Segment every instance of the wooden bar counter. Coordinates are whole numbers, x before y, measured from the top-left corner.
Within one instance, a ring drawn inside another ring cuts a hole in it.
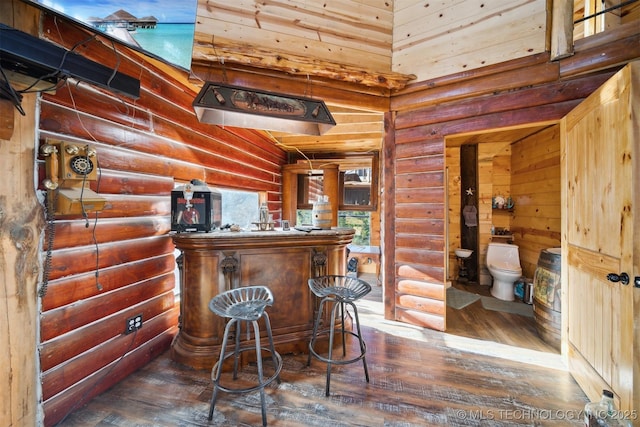
[[[172,235],[176,248],[182,252],[178,262],[181,273],[181,300],[180,330],[173,341],[171,351],[173,360],[196,369],[210,369],[218,358],[226,320],[214,315],[208,308],[209,300],[225,290],[243,286],[264,285],[270,288],[274,296],[274,305],[266,310],[270,317],[276,349],[282,354],[308,351],[308,342],[311,335],[318,301],[309,288],[307,282],[309,278],[325,274],[346,274],[346,247],[352,240],[355,231],[350,228],[333,228],[329,230],[300,231],[293,229],[289,231],[223,231],[208,233],[180,233]],[[242,339],[247,339],[243,330]]]

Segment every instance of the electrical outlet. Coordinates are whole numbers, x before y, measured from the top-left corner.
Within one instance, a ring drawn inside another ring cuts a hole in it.
[[[129,334],[134,332],[141,328],[142,326],[143,320],[143,316],[142,314],[138,314],[127,319],[126,321],[125,330],[125,334]]]

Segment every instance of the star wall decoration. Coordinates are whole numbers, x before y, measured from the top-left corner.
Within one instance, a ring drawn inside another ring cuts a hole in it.
[[[474,192],[474,191],[471,187],[466,190],[466,194],[469,196],[473,196]]]

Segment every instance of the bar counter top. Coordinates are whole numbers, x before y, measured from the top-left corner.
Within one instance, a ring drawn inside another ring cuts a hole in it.
[[[254,247],[278,245],[285,246],[293,245],[297,243],[305,245],[314,244],[314,242],[333,242],[337,244],[350,244],[354,235],[354,229],[350,228],[335,227],[330,229],[304,231],[300,231],[293,228],[287,231],[277,228],[272,231],[245,230],[241,231],[217,231],[206,233],[201,232],[189,233],[177,233],[173,234],[174,242],[189,245],[201,245],[208,246],[213,245],[217,248],[224,247],[236,248],[238,244],[247,245]]]

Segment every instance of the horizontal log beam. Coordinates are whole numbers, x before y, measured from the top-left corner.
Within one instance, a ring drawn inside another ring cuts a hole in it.
[[[63,307],[48,311],[42,315],[41,338],[43,342],[48,341],[89,324],[130,308],[130,301],[141,301],[153,299],[167,292],[173,292],[175,285],[173,272],[167,272],[163,274],[125,287],[115,292],[106,293],[99,296],[93,301],[82,301]],[[124,322],[117,326],[122,333]],[[96,308],[96,301],[100,309]]]
[[[461,81],[443,86],[439,86],[419,92],[404,94],[393,97],[391,101],[391,110],[400,111],[419,108],[437,103],[448,102],[471,97],[492,94],[498,92],[516,89],[533,85],[542,84],[556,81],[559,74],[559,64],[545,63],[522,69],[518,69],[486,75],[470,81]]]
[[[478,96],[457,101],[447,102],[449,99],[444,99],[436,105],[432,105],[410,112],[398,114],[395,125],[397,129],[401,129],[459,119],[515,110],[526,107],[527,108],[564,101],[570,99],[581,99],[585,98],[609,78],[613,75],[613,71],[595,76],[582,77],[558,82],[551,84],[534,87],[528,87],[520,90],[497,93],[491,96],[491,102],[486,102],[486,97]]]
[[[463,82],[489,76],[495,74],[500,74],[516,70],[526,69],[527,68],[545,64],[549,62],[549,53],[540,53],[537,54],[503,62],[479,68],[456,73],[410,84],[402,90],[394,92],[394,96],[400,96],[412,93]]]
[[[168,195],[173,190],[175,181],[172,177],[122,171],[107,169],[101,164],[99,183],[96,184],[96,190],[102,193],[141,195]]]
[[[84,219],[56,221],[54,225],[55,238],[51,250],[81,246],[85,246],[89,241],[98,244],[123,240],[136,239],[154,236],[164,236],[170,231],[170,217],[148,217],[110,218],[102,218],[88,229],[86,223]],[[45,249],[48,249],[49,235],[45,239]]]
[[[75,358],[68,363],[61,364],[47,370],[43,374],[43,400],[47,401],[60,392],[77,384],[92,383],[90,379],[87,383],[86,378],[90,378],[95,372],[103,369],[122,357],[125,352],[130,349],[131,341],[139,342],[146,336],[149,340],[155,335],[168,335],[173,336],[175,333],[178,314],[178,309],[173,309],[162,315],[147,319],[144,323],[144,327],[138,331],[136,335],[122,336],[112,340],[100,347],[91,350]],[[159,339],[164,342],[166,338]]]
[[[488,130],[504,129],[510,127],[537,124],[551,124],[557,122],[582,101],[578,99],[549,105],[544,105],[531,108],[523,108],[518,110],[462,119],[430,125],[420,126],[399,130],[396,134],[396,143],[401,144],[434,140],[443,140],[447,135]]]
[[[282,51],[276,51],[219,38],[215,38],[215,47],[207,35],[207,40],[203,40],[202,35],[195,34],[192,63],[203,64],[218,63],[222,61],[230,65],[236,64],[279,71],[293,76],[314,76],[332,80],[353,83],[360,85],[396,90],[401,89],[409,82],[416,79],[416,75],[379,71],[373,71],[347,64],[336,63]]]
[[[594,72],[600,70],[607,69],[620,68],[629,62],[640,57],[640,33],[607,45],[606,50],[599,46],[595,46],[589,49],[578,51],[573,56],[560,60],[560,77],[564,78],[581,74]]]

